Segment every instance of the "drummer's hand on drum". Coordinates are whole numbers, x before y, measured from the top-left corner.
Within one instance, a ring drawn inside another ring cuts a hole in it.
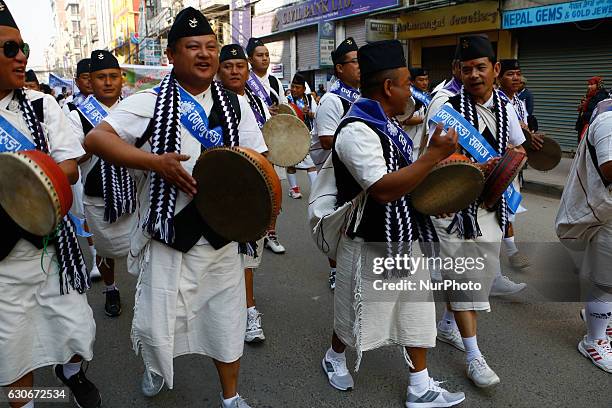
[[[535,150],[539,150],[543,148],[544,140],[541,134],[537,133],[533,132],[535,133],[531,133],[532,138],[531,139],[531,149]]]
[[[427,150],[436,156],[438,162],[445,159],[457,150],[457,133],[452,127],[447,131],[445,135],[442,135],[443,128],[442,125],[438,124],[430,140]]]
[[[486,175],[488,175],[493,169],[501,159],[501,157],[497,156],[499,157],[494,157],[483,163],[474,163],[475,166],[479,168]]]
[[[153,170],[162,176],[167,181],[178,187],[178,188],[191,197],[193,197],[196,193],[196,181],[184,168],[181,162],[189,160],[191,156],[175,153],[167,153],[160,155],[156,155],[155,165]]]
[[[278,114],[279,107],[276,103],[268,107],[269,112],[271,116],[274,116]]]

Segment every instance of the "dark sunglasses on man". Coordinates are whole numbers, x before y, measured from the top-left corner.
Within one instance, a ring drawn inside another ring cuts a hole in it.
[[[13,58],[17,56],[20,50],[21,50],[26,57],[29,58],[30,48],[27,43],[22,43],[20,44],[15,41],[10,40],[5,42],[0,46],[4,51],[4,56],[8,58]]]

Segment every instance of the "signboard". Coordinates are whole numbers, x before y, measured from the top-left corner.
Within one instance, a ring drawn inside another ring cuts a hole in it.
[[[151,88],[159,84],[164,77],[171,71],[172,67],[170,66],[152,66],[136,65],[120,64],[123,73],[124,83],[122,95],[126,97],[138,91]]]
[[[500,13],[498,9],[499,3],[496,1],[484,1],[482,2],[472,3],[432,10],[411,13],[403,15],[399,18],[398,25],[398,39],[402,40],[464,33],[494,30],[500,29],[501,23]]]
[[[270,64],[270,73],[274,76],[279,79],[283,79],[284,75],[284,67],[282,63],[277,63],[279,64]]]
[[[54,89],[57,95],[61,94],[64,87],[68,90],[74,91],[75,86],[74,85],[74,81],[71,79],[63,78],[59,76],[49,72],[49,84],[50,88]]]
[[[526,27],[557,24],[571,22],[612,17],[612,0],[582,0],[545,6],[507,11],[503,12],[503,29],[511,29]]]
[[[386,20],[366,19],[366,39],[367,43],[385,40],[391,40],[395,39],[396,20]]]
[[[335,23],[332,21],[319,22],[318,32],[319,42],[319,67],[324,68],[333,67],[332,53],[335,49]]]
[[[248,40],[251,36],[251,4],[254,0],[232,0],[230,7],[230,22],[232,27],[231,42],[246,47]]]
[[[275,33],[291,30],[302,27],[313,25],[323,21],[335,20],[354,16],[379,10],[395,7],[399,5],[400,0],[307,0],[287,6],[279,8],[272,12],[257,16],[252,19],[252,36],[261,37]]]

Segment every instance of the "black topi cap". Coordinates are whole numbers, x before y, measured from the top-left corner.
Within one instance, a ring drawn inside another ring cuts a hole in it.
[[[500,75],[503,75],[506,71],[511,70],[520,70],[520,66],[518,60],[516,59],[504,59],[500,61],[501,68]]]
[[[403,48],[400,42],[396,40],[385,40],[367,44],[358,49],[358,57],[362,79],[368,76],[381,71],[403,67],[407,67],[406,60],[404,54]]]
[[[342,62],[342,57],[348,53],[354,51],[358,51],[358,47],[355,41],[351,36],[340,43],[336,50],[332,52],[332,60],[334,65],[338,64]]]
[[[222,62],[233,59],[242,59],[247,60],[247,58],[242,47],[238,44],[230,44],[226,45],[221,49],[219,61]]]
[[[260,39],[251,37],[248,41],[248,43],[246,49],[247,54],[250,58],[252,56],[255,49],[256,48],[260,46],[265,46],[264,42]]]
[[[11,13],[6,4],[3,0],[0,0],[0,26],[6,26],[11,27],[17,29],[19,29]]]
[[[77,79],[81,74],[90,72],[90,64],[91,60],[90,58],[86,58],[81,60],[77,63],[76,75]]]
[[[178,13],[168,35],[168,44],[174,44],[179,38],[210,35],[216,35],[205,16],[198,10],[192,7],[187,7]]]
[[[306,82],[305,78],[302,74],[298,73],[296,73],[293,78],[292,80],[292,84],[301,85],[301,86],[305,86]]]
[[[91,55],[89,72],[94,72],[106,69],[110,69],[115,68],[119,69],[120,67],[118,61],[115,56],[108,51],[104,50],[94,50]]]
[[[35,73],[34,70],[31,69],[27,71],[25,75],[25,81],[28,82],[34,82],[38,83],[39,82]]]
[[[472,35],[468,36],[464,36],[459,38],[459,61],[467,61],[485,57],[495,59],[495,53],[490,41],[486,35]]]
[[[410,71],[412,79],[414,79],[419,76],[428,76],[429,74],[427,70],[423,68],[417,67],[412,67],[414,68],[410,68]]]

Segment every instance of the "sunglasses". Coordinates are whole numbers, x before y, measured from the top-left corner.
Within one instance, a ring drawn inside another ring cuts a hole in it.
[[[3,48],[4,52],[4,56],[8,58],[13,58],[17,56],[20,50],[28,59],[30,52],[30,46],[26,43],[22,43],[20,44],[15,41],[9,40],[4,43],[0,48]]]
[[[357,58],[352,58],[354,59],[350,59],[350,60],[339,63],[341,65],[349,64],[350,63],[357,64],[359,63]]]

